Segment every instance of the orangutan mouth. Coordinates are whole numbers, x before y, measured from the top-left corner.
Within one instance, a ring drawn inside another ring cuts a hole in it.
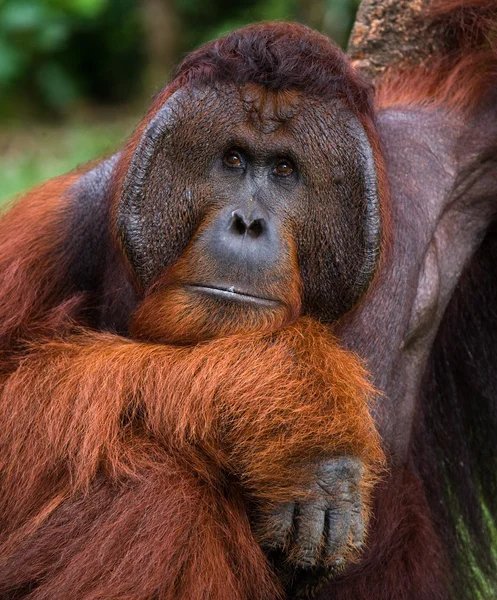
[[[280,304],[277,300],[261,297],[240,291],[234,286],[207,285],[194,283],[196,284],[187,284],[186,287],[196,292],[222,299],[231,301],[246,302],[272,308]]]

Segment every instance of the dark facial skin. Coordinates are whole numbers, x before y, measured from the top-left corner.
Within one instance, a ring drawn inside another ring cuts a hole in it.
[[[143,287],[147,288],[163,276],[169,266],[177,261],[192,240],[188,251],[193,254],[188,281],[190,292],[225,301],[240,302],[271,308],[271,302],[287,303],[285,287],[302,285],[302,312],[330,321],[349,310],[363,293],[373,275],[375,263],[370,261],[373,245],[378,245],[380,235],[378,218],[374,227],[365,228],[364,223],[369,213],[377,211],[376,182],[372,152],[359,120],[338,100],[324,104],[321,100],[305,98],[298,92],[271,93],[256,85],[239,87],[223,85],[222,89],[180,90],[171,98],[150,125],[133,159],[119,207],[119,230],[127,256]]]

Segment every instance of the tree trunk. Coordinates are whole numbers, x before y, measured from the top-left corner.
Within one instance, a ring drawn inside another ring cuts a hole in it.
[[[145,31],[148,59],[148,71],[146,77],[146,88],[148,92],[164,85],[178,57],[179,23],[175,8],[174,0],[141,0],[142,19]]]
[[[349,55],[356,67],[367,72],[375,79],[388,67],[395,65],[402,68],[421,64],[441,48],[442,35],[435,19],[426,18],[426,9],[433,3],[428,0],[362,0],[350,38],[348,48]],[[425,11],[423,18],[419,18],[422,11]]]

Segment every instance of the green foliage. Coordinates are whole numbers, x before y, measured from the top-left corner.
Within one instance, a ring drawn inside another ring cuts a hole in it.
[[[9,116],[31,112],[42,114],[48,111],[62,114],[73,108],[78,99],[91,96],[95,85],[95,73],[101,63],[108,64],[116,54],[121,58],[132,51],[134,57],[141,55],[135,51],[141,36],[134,0],[0,0],[0,113]],[[135,80],[138,74],[136,60],[131,60],[125,67],[113,72],[108,83],[119,82],[120,76],[129,81],[131,75]],[[102,44],[92,44],[93,39],[112,38],[116,30],[123,31],[122,40],[112,48],[107,47],[105,56],[99,55]],[[87,69],[89,61],[93,63],[94,69]]]
[[[37,127],[27,130],[17,131],[14,136],[12,130],[4,131],[0,137],[0,152],[4,147],[7,151],[2,153],[0,175],[0,207],[5,201],[47,179],[67,172],[77,166],[97,157],[112,153],[132,130],[134,119],[111,124],[97,123],[90,126],[83,124],[68,124],[64,127]]]
[[[0,119],[30,115],[37,117],[51,115],[64,116],[87,103],[122,103],[141,93],[149,56],[143,29],[143,7],[147,0],[0,0]],[[332,35],[339,43],[345,43],[359,0],[246,0],[242,3],[236,3],[231,0],[162,0],[177,17],[181,31],[179,37],[176,58],[204,42],[250,22],[281,19],[298,20]],[[176,59],[172,55],[164,69],[165,73]]]
[[[324,2],[325,8],[323,16],[321,30],[345,48],[354,21],[356,12],[361,0],[327,0]]]

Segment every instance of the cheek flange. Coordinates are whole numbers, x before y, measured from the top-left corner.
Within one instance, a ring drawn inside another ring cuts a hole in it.
[[[362,224],[364,235],[364,251],[361,266],[358,271],[357,277],[351,290],[351,301],[354,306],[367,290],[377,270],[380,258],[383,231],[382,230],[382,216],[378,183],[378,173],[372,148],[362,125],[357,121],[353,126],[356,132],[363,161],[364,200],[365,206]]]
[[[172,95],[159,110],[147,126],[133,155],[124,182],[117,208],[117,233],[126,256],[141,285],[146,289],[172,264],[178,259],[199,226],[201,219],[200,197],[204,195],[206,184],[201,185],[201,177],[188,163],[188,135],[192,128],[191,116],[200,105],[204,111],[209,109],[214,96],[200,90],[187,90],[181,89]]]
[[[336,185],[325,186],[322,181],[315,186],[309,185],[314,194],[307,199],[312,208],[301,223],[301,235],[297,235],[298,258],[303,280],[303,308],[305,312],[328,322],[336,320],[355,306],[368,289],[378,268],[382,238],[382,224],[377,171],[373,151],[363,126],[355,116],[350,113],[340,117],[339,130],[335,121],[329,123],[330,131],[321,133],[328,143],[344,144],[338,147],[335,160],[342,164],[344,172],[343,181]],[[330,162],[329,169],[337,166]]]

